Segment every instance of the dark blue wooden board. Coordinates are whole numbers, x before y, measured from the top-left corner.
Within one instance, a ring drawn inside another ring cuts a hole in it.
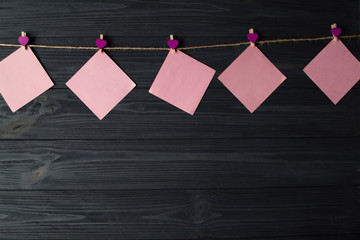
[[[185,52],[217,70],[215,75],[195,115],[191,116],[153,96],[147,92],[166,55],[166,51],[108,51],[108,53],[134,81],[138,86],[100,122],[64,84],[93,54],[93,50],[33,49],[55,83],[54,87],[14,114],[0,97],[0,239],[191,239],[195,238],[214,239],[360,239],[360,107],[360,89],[358,84],[335,106],[301,70],[329,41],[323,41],[265,44],[259,47],[288,78],[252,115],[217,79],[217,77],[247,46],[191,50]],[[199,45],[246,41],[247,30],[253,26],[263,40],[286,38],[317,37],[330,36],[330,24],[336,22],[345,35],[359,34],[359,1],[183,1],[66,1],[0,1],[0,43],[16,43],[21,30],[26,31],[32,44],[84,46],[95,46],[95,40],[102,32],[110,46],[135,46],[166,47],[169,34],[174,34],[183,47]],[[360,39],[343,39],[343,43],[360,59]],[[17,48],[0,47],[1,60]]]

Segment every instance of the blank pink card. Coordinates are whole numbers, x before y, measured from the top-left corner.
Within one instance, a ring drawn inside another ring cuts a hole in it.
[[[1,94],[11,110],[14,112],[28,103],[50,88],[54,85],[50,78],[35,55],[28,46],[26,49],[20,48],[0,62],[0,90]]]
[[[360,63],[352,54],[340,40],[337,41],[333,40],[304,68],[304,71],[311,79],[329,98],[336,105],[357,82],[360,78]]]
[[[167,56],[154,81],[149,91],[152,94],[167,102],[192,115],[193,115],[201,100],[215,73],[215,70],[180,51],[174,52],[170,51]]]
[[[241,103],[252,113],[267,99],[270,95],[286,78],[270,61],[256,46],[254,47],[250,46],[238,57],[234,61],[218,78]]]
[[[119,67],[105,52],[100,52],[98,51],[66,84],[84,103],[100,120],[104,118],[135,86],[135,84]]]

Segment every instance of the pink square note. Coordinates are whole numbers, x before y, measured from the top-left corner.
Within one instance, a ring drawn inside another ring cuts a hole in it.
[[[131,80],[105,52],[100,52],[98,51],[66,84],[84,103],[100,120],[104,118],[135,86],[135,83]]]
[[[193,58],[180,51],[174,52],[170,51],[167,56],[154,81],[149,91],[151,93],[156,96],[186,112],[193,115],[203,96],[215,73],[215,70],[207,66]]]
[[[53,86],[53,83],[48,75],[30,48],[28,46],[27,49],[20,48],[0,62],[0,92],[13,113]]]
[[[336,41],[332,40],[304,69],[304,71],[311,79],[329,98],[336,105],[357,82],[360,78],[360,63],[352,54],[340,40]]]
[[[254,47],[250,46],[238,57],[234,61],[218,78],[241,103],[252,113],[267,99],[270,95],[286,78],[270,61],[256,46]]]

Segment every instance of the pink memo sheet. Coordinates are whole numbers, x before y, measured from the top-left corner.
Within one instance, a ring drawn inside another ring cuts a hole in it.
[[[104,118],[135,86],[135,84],[105,52],[100,52],[98,51],[66,84],[83,102],[100,120]]]
[[[286,78],[272,63],[255,45],[255,47],[249,46],[243,53],[238,56],[218,78],[248,110],[252,113],[267,99],[270,95]]]
[[[328,97],[336,105],[357,82],[360,78],[360,63],[346,47],[341,40],[332,40],[304,69],[304,71],[310,78]]]
[[[167,102],[192,115],[193,115],[201,100],[216,71],[204,64],[180,51],[175,51],[177,52],[170,51],[167,56],[156,77],[149,91],[152,94]]]
[[[28,46],[26,49],[20,48],[0,62],[0,90],[1,94],[11,110],[14,112],[28,103],[50,88],[54,85],[50,78],[35,55]]]

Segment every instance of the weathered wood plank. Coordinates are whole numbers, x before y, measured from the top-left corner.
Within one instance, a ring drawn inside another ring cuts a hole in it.
[[[224,190],[130,191],[0,191],[0,238],[5,239],[160,239],[191,239],[196,238],[233,239],[273,237],[281,237],[285,239],[289,237],[318,235],[331,236],[337,236],[342,240],[342,235],[351,234],[360,234],[360,202],[359,187],[346,187],[344,188],[297,188]]]
[[[101,31],[106,34],[117,37],[130,36],[134,37],[134,41],[144,41],[135,37],[142,36],[167,36],[171,33],[177,33],[181,36],[194,36],[209,37],[220,36],[233,37],[235,33],[246,33],[250,25],[262,31],[268,29],[268,35],[276,37],[283,36],[292,30],[299,36],[329,33],[329,29],[323,28],[321,32],[318,31],[319,26],[330,26],[333,21],[345,25],[358,27],[358,1],[350,0],[345,2],[340,0],[330,1],[299,1],[295,2],[277,1],[269,2],[265,0],[247,2],[243,1],[223,1],[215,0],[190,2],[186,0],[169,1],[165,2],[138,0],[114,1],[73,1],[69,0],[46,2],[39,0],[30,1],[14,0],[0,3],[2,32],[5,37],[11,33],[20,32],[13,26],[20,27],[36,36],[57,38],[59,36],[71,36],[75,34],[85,38],[96,35]],[[281,29],[281,31],[269,31],[270,30]],[[300,28],[304,25],[308,28]]]
[[[195,116],[190,116],[147,93],[167,52],[135,52],[109,51],[110,55],[137,84],[137,88],[101,122],[66,88],[65,83],[92,55],[94,51],[78,51],[33,49],[56,84],[53,88],[13,115],[1,98],[0,106],[0,239],[178,239],[208,238],[215,239],[360,239],[360,196],[359,192],[360,168],[359,84],[335,107],[301,70],[325,46],[327,41],[266,45],[260,48],[288,78],[254,114],[250,114],[215,78],[246,47],[185,51],[192,56],[218,70]],[[111,46],[165,46],[170,33],[174,33],[184,46],[245,41],[248,28],[253,27],[260,33],[260,40],[295,37],[313,37],[330,35],[329,26],[336,21],[346,35],[359,33],[359,1],[265,1],[188,1],[182,0],[162,2],[137,0],[117,1],[39,1],[14,0],[0,3],[0,42],[14,43],[21,30],[27,31],[33,44],[94,46],[94,40],[102,32]],[[359,38],[343,41],[356,57],[360,58]],[[0,60],[16,49],[0,47]]]
[[[250,114],[238,100],[226,89],[212,89],[207,91],[195,115],[191,116],[150,94],[146,90],[138,89],[134,90],[101,121],[69,90],[51,90],[27,105],[14,114],[9,109],[4,100],[0,101],[1,114],[0,119],[0,138],[5,139],[15,138],[20,139],[132,139],[155,138],[248,138],[271,137],[337,137],[360,136],[360,109],[357,104],[360,100],[360,88],[354,89],[335,106],[330,101],[324,94],[317,89],[304,89],[278,89],[254,114]]]
[[[324,139],[246,139],[180,140],[147,140],[101,141],[97,140],[91,141],[0,141],[0,189],[43,189],[52,190],[56,189],[77,190],[85,189],[89,190],[116,189],[171,189],[248,188],[279,187],[331,186],[360,185],[360,138]]]

